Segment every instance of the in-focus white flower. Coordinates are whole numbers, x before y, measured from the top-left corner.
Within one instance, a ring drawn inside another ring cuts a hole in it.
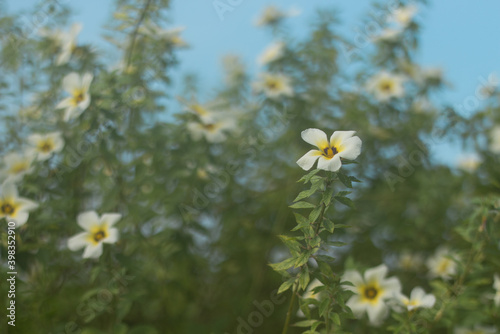
[[[89,73],[86,73],[82,76],[74,72],[72,72],[64,77],[63,82],[63,89],[72,96],[61,101],[56,107],[59,109],[65,109],[63,120],[67,122],[72,119],[77,118],[81,113],[87,109],[90,104],[91,98],[89,92],[90,85],[93,79],[93,75]]]
[[[493,334],[498,333],[495,327],[486,327],[478,325],[475,325],[473,329],[463,328],[464,327],[456,328],[454,330],[454,334]]]
[[[35,153],[31,150],[26,150],[21,153],[16,152],[12,152],[5,155],[3,159],[3,163],[4,167],[0,172],[0,178],[4,179],[9,181],[16,182],[20,181],[26,174],[30,174],[33,170],[32,163],[35,159]]]
[[[491,139],[489,148],[491,152],[492,152],[496,154],[500,154],[500,126],[496,125],[498,126],[493,127],[490,134]]]
[[[378,101],[384,102],[388,101],[392,98],[401,98],[404,94],[404,89],[403,84],[405,80],[406,80],[404,76],[392,74],[386,71],[382,71],[369,79],[366,86],[367,90],[373,94]]]
[[[275,6],[269,6],[264,9],[261,15],[257,20],[255,24],[258,26],[263,26],[276,24],[285,18],[290,17],[296,16],[300,14],[300,10],[293,8],[288,11],[283,11],[279,9]]]
[[[407,308],[408,311],[411,311],[417,308],[431,308],[434,306],[436,299],[434,295],[430,294],[426,294],[424,290],[420,287],[415,287],[412,291],[409,298],[402,294],[396,295],[396,299],[403,305]]]
[[[15,222],[17,227],[24,225],[28,219],[29,215],[29,211],[31,211],[37,208],[38,204],[28,199],[24,198],[18,196],[18,192],[15,184],[10,181],[5,181],[2,185],[0,191],[0,218],[6,218]]]
[[[436,250],[435,254],[428,259],[426,263],[429,270],[430,277],[439,277],[445,280],[452,278],[457,272],[457,265],[454,259],[459,259],[458,255],[452,252],[446,247],[441,247]]]
[[[44,37],[46,37],[54,41],[60,50],[56,60],[56,65],[62,65],[68,63],[74,50],[75,50],[77,43],[77,38],[83,26],[79,23],[74,23],[71,27],[69,31],[65,31],[57,30],[52,31],[40,29],[39,34]]]
[[[285,43],[283,42],[274,42],[274,43],[267,47],[261,55],[259,56],[258,60],[258,64],[263,65],[265,65],[273,62],[279,59],[280,59],[284,56],[285,48]]]
[[[395,22],[402,27],[406,28],[412,21],[415,15],[416,15],[418,11],[418,7],[413,4],[411,4],[406,6],[395,9],[393,13],[389,16],[389,21]]]
[[[62,138],[62,133],[58,131],[46,134],[33,134],[28,137],[27,141],[33,148],[36,154],[36,159],[39,161],[43,161],[49,159],[53,154],[61,151],[64,145],[64,141]]]
[[[341,168],[341,158],[352,160],[356,159],[359,155],[361,151],[362,142],[360,138],[354,135],[356,131],[335,131],[330,138],[330,140],[327,139],[327,136],[322,130],[312,128],[302,131],[301,135],[303,140],[312,145],[314,145],[320,150],[311,150],[297,161],[298,165],[305,170],[309,170],[318,159],[318,168],[324,170],[335,172]]]
[[[493,287],[496,291],[494,296],[494,300],[495,306],[500,307],[500,278],[496,273],[494,276],[494,280]]]
[[[256,92],[262,92],[268,97],[273,99],[278,98],[282,96],[293,96],[294,92],[291,83],[291,79],[287,76],[282,74],[264,73],[259,74],[259,80],[253,84],[253,87]]]
[[[472,173],[473,172],[478,168],[482,161],[480,157],[475,153],[471,153],[469,154],[464,154],[459,157],[457,164],[458,168],[459,168],[467,172]]]
[[[415,271],[419,270],[422,266],[424,262],[424,260],[421,254],[412,253],[408,251],[405,251],[400,254],[398,261],[398,266],[403,269],[406,270],[410,271]]]
[[[363,278],[358,271],[352,270],[346,271],[342,278],[341,283],[347,281],[351,282],[354,286],[349,286],[345,285],[344,289],[349,290],[355,293],[345,304],[352,310],[354,315],[358,318],[362,317],[365,312],[367,313],[370,323],[374,325],[378,325],[389,315],[389,307],[386,303],[386,301],[401,292],[401,285],[399,279],[395,277],[386,278],[388,267],[383,264],[374,268],[368,269],[364,274]]]
[[[208,142],[213,143],[219,143],[224,141],[228,138],[226,133],[236,129],[236,124],[232,119],[228,118],[220,118],[200,118],[200,122],[190,122],[187,124],[187,128],[191,135],[194,140],[199,140],[204,137]]]
[[[78,215],[77,220],[78,225],[86,231],[71,237],[68,241],[68,248],[73,251],[75,251],[85,247],[83,258],[96,258],[100,257],[103,251],[103,243],[114,244],[118,239],[119,234],[117,229],[112,226],[121,218],[121,214],[115,213],[105,213],[100,218],[95,211],[87,211]]]
[[[397,41],[400,37],[401,35],[401,31],[400,29],[386,28],[384,29],[383,29],[381,33],[372,39],[376,42],[393,42]]]

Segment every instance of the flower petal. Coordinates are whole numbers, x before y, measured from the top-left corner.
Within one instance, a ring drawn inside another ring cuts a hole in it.
[[[329,147],[329,145],[326,134],[322,131],[318,129],[312,128],[305,130],[301,132],[301,136],[304,141],[319,148],[321,150],[327,147]]]
[[[368,304],[362,302],[362,298],[358,295],[354,295],[347,301],[346,305],[351,309],[353,313],[357,318],[361,318],[366,309]]]
[[[389,313],[389,309],[388,308],[384,303],[383,301],[379,300],[379,302],[374,304],[370,304],[370,306],[366,308],[370,322],[371,324],[375,325],[379,325],[385,318]]]
[[[67,75],[63,78],[63,82],[62,84],[65,91],[71,94],[73,93],[73,91],[81,88],[81,81],[80,77],[76,72],[72,72]]]
[[[318,168],[324,170],[330,171],[333,172],[338,171],[341,167],[341,162],[340,157],[338,154],[329,159],[328,159],[322,156],[320,156],[318,163]]]
[[[309,170],[311,168],[322,153],[320,151],[316,150],[310,150],[296,162],[301,168],[305,170]]]
[[[84,247],[89,244],[88,238],[89,234],[86,232],[82,232],[68,239],[67,245],[70,250],[75,251],[80,249]]]
[[[384,264],[382,264],[378,266],[373,268],[367,269],[364,274],[364,276],[366,283],[377,282],[382,282],[385,277],[388,271],[388,267]]]
[[[83,76],[81,83],[81,88],[86,92],[88,91],[91,83],[93,79],[93,75],[90,73],[85,73]]]
[[[119,238],[119,233],[117,229],[115,228],[110,228],[108,231],[108,236],[107,238],[102,240],[103,244],[104,243],[112,244],[117,242]]]
[[[3,198],[16,198],[18,197],[18,193],[17,188],[14,183],[7,180],[2,184],[1,193]]]
[[[77,222],[80,227],[87,231],[90,231],[91,227],[95,225],[98,225],[100,221],[99,217],[95,211],[88,211],[86,212],[80,213],[77,218]]]
[[[330,138],[330,145],[337,148],[347,139],[353,136],[356,132],[354,131],[335,131]]]
[[[362,141],[359,137],[355,136],[347,139],[343,141],[339,148],[339,152],[338,155],[343,158],[350,160],[353,160],[357,158],[361,152]]]
[[[97,243],[96,245],[92,244],[88,244],[85,249],[83,254],[83,258],[97,258],[101,256],[103,251],[103,247],[102,243]]]
[[[25,224],[27,221],[29,217],[29,213],[24,211],[18,211],[14,217],[7,216],[11,219],[15,221],[16,225],[16,227],[19,227]]]
[[[105,224],[109,227],[113,226],[117,221],[121,219],[122,215],[118,213],[107,213],[102,215],[100,220],[101,224]]]
[[[358,271],[354,270],[347,270],[342,277],[341,282],[350,282],[355,286],[345,285],[343,288],[350,291],[356,292],[358,291],[357,287],[364,285],[364,281],[361,275]]]
[[[20,204],[20,210],[25,211],[30,211],[35,209],[38,208],[38,204],[35,202],[31,200],[24,198],[17,198],[16,202],[19,204]]]

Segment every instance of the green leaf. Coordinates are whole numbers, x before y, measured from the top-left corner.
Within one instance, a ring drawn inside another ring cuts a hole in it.
[[[288,280],[281,284],[278,290],[278,294],[280,294],[286,291],[293,285],[296,280],[296,278],[295,277],[288,279]]]
[[[315,169],[307,174],[297,181],[298,182],[304,182],[304,184],[308,182],[312,177],[320,171],[320,169]]]
[[[297,209],[309,208],[313,208],[317,207],[315,205],[304,201],[300,201],[300,202],[295,203],[289,206],[290,208]]]
[[[309,222],[315,222],[318,218],[320,215],[322,210],[322,206],[318,206],[312,211],[311,212],[308,218]]]
[[[337,175],[339,179],[346,187],[351,188],[352,188],[352,183],[349,177],[341,170],[340,169],[337,173]]]
[[[350,199],[346,197],[339,196],[335,196],[335,199],[339,202],[349,207],[354,208],[355,208],[354,202]]]
[[[322,261],[326,263],[334,262],[335,258],[325,255],[318,255],[316,256],[317,260]]]
[[[296,238],[283,235],[280,235],[278,236],[281,240],[289,249],[293,251],[298,252],[300,251],[300,244],[296,239]]]
[[[347,243],[336,241],[325,241],[325,244],[330,245],[328,246],[341,247],[347,245]]]
[[[299,282],[300,288],[304,290],[306,289],[308,284],[309,284],[310,278],[309,271],[307,266],[304,266],[304,268],[299,278]]]
[[[341,326],[341,322],[340,317],[338,313],[331,313],[330,318],[334,324],[340,327]]]
[[[328,311],[328,307],[330,302],[330,299],[329,298],[325,298],[321,300],[319,307],[319,313],[320,317],[323,317],[326,313]]]
[[[296,268],[301,266],[308,262],[309,258],[310,257],[309,252],[303,252],[305,253],[300,254],[298,258],[296,260],[294,264],[294,268],[295,266]]]
[[[335,225],[331,220],[327,219],[323,222],[324,229],[325,228],[328,232],[333,233],[336,226]]]
[[[312,195],[317,191],[318,187],[317,185],[313,185],[310,189],[302,191],[298,195],[294,200],[294,202],[296,202],[302,200],[302,199],[310,197]]]
[[[297,259],[293,257],[291,257],[281,262],[273,264],[268,264],[276,271],[286,270],[292,267]]]
[[[333,272],[330,266],[326,263],[322,261],[317,261],[319,269],[321,273],[328,277],[332,277],[333,276]]]
[[[334,189],[333,187],[329,187],[323,194],[322,199],[321,201],[328,207],[331,202],[332,197],[333,195]]]
[[[313,325],[314,323],[318,321],[319,320],[302,320],[304,321],[300,321],[294,324],[293,325],[293,326],[298,327],[309,327]]]

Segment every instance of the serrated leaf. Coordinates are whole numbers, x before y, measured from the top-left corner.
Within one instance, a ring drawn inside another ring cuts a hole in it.
[[[325,299],[321,300],[319,307],[319,313],[320,317],[323,317],[328,310],[328,307],[330,302],[329,298],[323,298]]]
[[[297,182],[301,182],[304,181],[304,184],[308,182],[312,177],[320,171],[320,169],[315,169],[307,174],[297,181]]]
[[[310,278],[309,271],[307,266],[305,266],[301,274],[300,273],[299,282],[300,288],[304,290],[306,289],[308,284],[309,284]]]
[[[300,248],[300,243],[293,237],[291,237],[283,235],[280,235],[278,236],[285,245],[291,250],[297,252],[299,252]]]
[[[320,272],[324,275],[328,277],[332,277],[333,276],[333,272],[329,265],[326,263],[322,261],[317,261]]]
[[[352,188],[352,183],[348,175],[347,175],[341,170],[340,169],[337,173],[338,178],[346,187],[351,188]]]
[[[332,186],[331,188],[329,188],[324,192],[322,196],[322,200],[321,200],[324,205],[328,207],[331,202],[331,198],[332,200],[334,190]]]
[[[312,211],[311,212],[308,218],[308,221],[311,222],[315,222],[318,218],[320,215],[322,210],[322,206],[318,206]]]
[[[296,260],[294,264],[294,268],[295,266],[296,268],[301,266],[308,262],[310,256],[308,251],[304,253],[300,254],[298,258]]]
[[[276,271],[286,270],[292,267],[297,259],[293,257],[291,257],[281,262],[273,264],[268,264]]]
[[[324,229],[325,228],[329,233],[333,233],[336,226],[335,225],[331,220],[327,219],[323,222]]]
[[[296,280],[295,276],[294,278],[291,278],[281,284],[278,290],[277,294],[280,294],[286,291],[293,285]]]
[[[325,255],[318,255],[316,256],[317,260],[322,261],[326,263],[334,262],[335,258]]]
[[[330,318],[334,324],[340,327],[341,326],[341,322],[340,317],[338,313],[331,313],[331,314]]]
[[[290,208],[297,209],[311,208],[315,208],[316,207],[315,205],[308,202],[302,201],[295,203],[289,206]]]

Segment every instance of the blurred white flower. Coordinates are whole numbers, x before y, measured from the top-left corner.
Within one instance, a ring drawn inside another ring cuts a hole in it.
[[[475,153],[471,153],[467,154],[462,155],[458,158],[457,167],[467,172],[471,173],[475,171],[478,168],[482,161],[480,157]]]
[[[356,159],[359,155],[361,151],[362,142],[360,138],[354,135],[356,131],[335,131],[330,138],[330,140],[327,139],[327,135],[322,130],[312,128],[301,131],[301,136],[303,140],[312,145],[314,145],[320,150],[311,150],[298,160],[297,163],[302,169],[309,170],[318,159],[318,168],[324,170],[335,172],[341,168],[341,158],[352,160]]]
[[[418,12],[418,8],[415,4],[411,4],[406,6],[395,9],[389,18],[389,21],[394,22],[401,26],[401,27],[406,28],[412,21],[414,17],[417,13]]]
[[[38,204],[28,199],[24,198],[18,196],[18,192],[16,187],[14,183],[10,181],[5,181],[2,185],[0,191],[0,218],[7,218],[8,220],[12,220],[16,222],[16,226],[19,227],[25,224],[29,216],[29,212],[37,208]]]
[[[431,308],[434,306],[436,299],[434,295],[430,294],[426,294],[424,290],[420,287],[416,287],[412,290],[409,298],[402,294],[401,293],[396,295],[396,299],[403,305],[406,307],[409,312],[417,308]]]
[[[385,301],[400,293],[401,289],[401,285],[399,279],[395,277],[386,278],[388,267],[383,264],[365,271],[363,278],[359,272],[354,270],[347,270],[341,279],[341,283],[347,281],[351,282],[355,286],[349,286],[345,285],[344,289],[356,293],[347,301],[346,305],[350,307],[356,317],[359,318],[366,312],[368,316],[370,323],[374,325],[378,325],[389,315],[389,308]]]
[[[30,174],[33,170],[32,163],[35,159],[35,153],[31,150],[26,150],[20,153],[16,152],[12,152],[5,155],[3,159],[3,163],[4,167],[0,172],[0,178],[3,179],[14,182],[20,181],[26,174]]]
[[[121,214],[115,213],[105,213],[100,218],[95,211],[87,211],[78,215],[77,220],[78,225],[86,231],[71,237],[68,241],[68,247],[70,250],[75,251],[85,247],[83,258],[96,258],[100,257],[103,251],[103,243],[114,244],[118,239],[118,230],[112,226],[121,218]]]
[[[61,109],[65,109],[63,120],[66,122],[79,116],[82,112],[86,110],[90,104],[91,98],[89,92],[90,85],[93,79],[93,75],[89,73],[86,73],[82,76],[74,72],[72,72],[64,77],[63,82],[63,89],[72,96],[66,98],[59,103],[55,108]]]
[[[264,51],[259,57],[258,60],[258,64],[263,65],[265,65],[275,61],[283,57],[284,55],[285,47],[285,43],[283,42],[274,42],[274,43],[267,47]]]
[[[405,251],[400,254],[398,261],[398,266],[401,268],[405,270],[418,271],[422,266],[424,262],[424,260],[421,254],[412,253],[408,251]]]
[[[269,6],[264,9],[261,15],[257,20],[255,24],[258,26],[263,26],[276,24],[284,18],[296,16],[300,14],[300,10],[293,8],[287,12],[279,9],[275,6]]]
[[[253,87],[256,92],[262,92],[268,97],[273,99],[278,98],[281,96],[293,96],[294,92],[291,83],[291,79],[287,76],[282,74],[260,73],[258,82],[254,82]]]
[[[57,57],[56,61],[56,65],[62,65],[68,63],[75,48],[77,44],[77,38],[82,28],[82,24],[78,23],[74,23],[71,27],[69,31],[54,30],[52,31],[44,29],[39,29],[39,34],[44,37],[48,38],[54,41],[59,48],[60,52]]]
[[[495,306],[500,307],[500,278],[496,273],[494,276],[494,280],[493,287],[496,291],[495,293],[494,300]]]
[[[489,147],[490,151],[491,151],[496,154],[500,154],[500,126],[496,125],[498,126],[493,127],[490,134],[491,138],[490,146]]]
[[[367,90],[373,94],[377,100],[382,102],[386,102],[393,98],[401,98],[404,94],[403,82],[406,80],[404,76],[392,74],[386,71],[382,71],[369,79],[366,86]]]
[[[236,123],[231,119],[226,117],[222,118],[217,117],[215,118],[200,118],[200,122],[190,122],[187,124],[187,128],[191,135],[194,140],[199,140],[204,137],[208,142],[213,143],[219,143],[225,141],[227,137],[226,133],[232,131],[236,129]]]
[[[445,247],[441,247],[436,250],[435,254],[428,259],[426,263],[429,270],[429,274],[431,278],[435,277],[439,277],[445,280],[449,279],[457,273],[457,263],[452,259],[459,259],[458,255],[451,251]]]
[[[495,327],[486,327],[478,325],[475,325],[473,329],[463,328],[464,327],[456,328],[455,328],[453,333],[456,334],[493,334],[498,333]]]
[[[33,134],[28,137],[27,141],[33,148],[36,154],[36,159],[39,161],[43,161],[49,159],[53,154],[61,151],[64,145],[64,141],[62,138],[62,133],[58,131],[59,132],[55,132],[44,134]]]
[[[436,112],[436,108],[432,103],[427,97],[418,97],[413,100],[412,105],[413,110],[418,113],[434,113]]]
[[[397,41],[400,37],[401,35],[401,31],[400,29],[386,28],[384,29],[383,29],[381,33],[372,39],[376,42],[393,42]]]

